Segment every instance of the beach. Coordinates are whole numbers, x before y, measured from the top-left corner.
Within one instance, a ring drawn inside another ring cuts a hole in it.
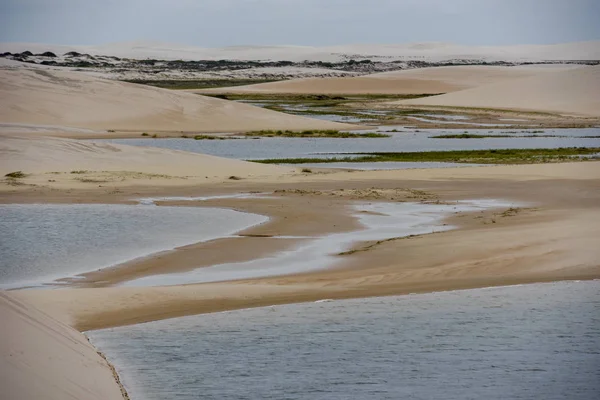
[[[192,93],[118,82],[69,71],[2,70],[0,121],[0,204],[38,206],[107,205],[138,208],[145,215],[174,208],[183,213],[219,209],[233,219],[236,213],[248,213],[243,229],[233,228],[193,240],[194,231],[186,230],[185,240],[154,243],[152,248],[104,268],[82,265],[52,281],[35,281],[35,289],[17,287],[2,293],[2,311],[10,320],[9,343],[1,355],[19,381],[9,383],[16,395],[37,396],[43,391],[50,398],[121,398],[122,392],[113,369],[80,332],[131,325],[192,315],[295,303],[390,296],[548,282],[600,279],[600,251],[595,243],[600,235],[600,162],[576,158],[512,165],[380,170],[308,169],[298,165],[273,165],[170,149],[91,140],[102,138],[139,138],[146,132],[165,138],[200,133],[225,134],[264,130],[359,130],[365,127],[286,114],[236,102]],[[379,93],[447,94],[389,102],[391,107],[427,106],[455,108],[490,107],[495,112],[553,113],[546,118],[565,118],[586,121],[597,121],[597,67],[582,66],[553,68],[464,66],[402,71],[364,77],[301,79],[237,88],[237,92],[357,94]],[[279,270],[253,275],[218,275],[214,278],[194,278],[226,265],[267,264],[267,259]],[[39,387],[27,387],[27,381],[54,371]],[[165,220],[163,235],[175,235],[177,230]],[[380,231],[374,222],[387,220],[395,223]],[[78,220],[93,225],[88,208]],[[60,363],[69,367],[61,372],[55,359],[57,352],[64,356]],[[160,232],[159,221],[139,226]],[[193,223],[182,214],[173,224]],[[302,254],[299,249],[312,243],[321,243]],[[308,265],[285,269],[298,259]],[[36,342],[34,354],[22,350]],[[530,95],[518,100],[522,88]],[[328,259],[310,256],[320,252]],[[72,388],[75,379],[82,387]]]

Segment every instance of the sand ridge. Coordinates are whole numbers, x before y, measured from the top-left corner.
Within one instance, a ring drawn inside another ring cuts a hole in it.
[[[120,130],[140,132],[219,132],[241,132],[265,129],[338,129],[352,129],[356,126],[289,115],[244,104],[182,92],[109,80],[70,71],[34,68],[19,68],[15,69],[0,69],[0,123],[39,125],[82,128],[94,130]]]

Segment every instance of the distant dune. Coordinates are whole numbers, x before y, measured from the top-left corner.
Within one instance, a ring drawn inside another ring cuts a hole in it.
[[[233,87],[202,90],[196,90],[192,92],[205,93],[282,93],[311,94],[321,93],[328,94],[438,94],[458,91],[487,84],[540,75],[549,74],[557,71],[570,70],[581,66],[563,65],[544,66],[535,65],[533,66],[460,66],[421,68],[380,73],[365,76],[344,78],[322,78],[300,79]]]
[[[425,105],[459,107],[469,107],[523,110],[600,117],[600,66],[588,66],[579,68],[554,71],[550,73],[538,73],[532,76],[506,81],[493,83],[444,95],[394,102],[398,104]]]
[[[284,114],[248,105],[187,93],[108,80],[69,71],[59,71],[39,68],[33,69],[18,68],[0,70],[0,123],[47,125],[103,130],[214,132],[233,132],[266,129],[342,129],[354,126]]]
[[[84,53],[142,59],[148,58],[161,59],[205,60],[219,60],[223,59],[236,60],[315,61],[334,62],[352,59],[369,59],[383,61],[405,61],[410,60],[433,61],[475,59],[495,61],[590,60],[600,59],[600,41],[583,42],[546,45],[485,46],[471,46],[440,42],[392,44],[388,45],[374,44],[359,44],[321,47],[305,46],[233,46],[221,48],[205,48],[171,43],[149,42],[132,42],[116,43],[94,46],[65,46],[34,43],[0,43],[0,52],[20,52],[28,50],[34,53],[49,51],[62,54],[71,51]]]

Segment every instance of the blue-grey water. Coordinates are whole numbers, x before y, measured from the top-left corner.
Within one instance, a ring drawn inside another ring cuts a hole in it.
[[[533,134],[519,131],[509,138],[457,139],[437,139],[431,137],[436,135],[463,133],[465,130],[434,130],[420,131],[408,130],[401,132],[390,133],[391,137],[387,138],[273,138],[222,140],[164,139],[111,139],[110,142],[132,145],[157,147],[201,153],[237,159],[302,158],[330,158],[336,153],[386,152],[436,151],[443,150],[471,150],[517,148],[600,147],[600,137],[589,136],[600,136],[600,128],[590,128],[588,129],[548,129],[537,135],[556,135],[556,137],[516,137]],[[470,130],[467,132],[475,134],[498,135],[505,134],[503,130]],[[381,127],[384,130],[398,127]]]
[[[223,209],[188,207],[177,207],[94,204],[62,205],[38,204],[0,205],[0,288],[19,287],[47,283],[57,279],[114,265],[139,257],[185,245],[230,235],[249,226],[267,221],[267,217]]]
[[[93,343],[113,362],[133,400],[183,399],[279,399],[302,400],[335,399],[456,399],[542,399],[589,400],[598,398],[600,388],[600,281],[529,285],[382,298],[311,303],[262,308],[180,318],[86,333]]]
[[[220,264],[199,268],[184,272],[142,277],[123,283],[124,286],[144,286],[175,285],[197,283],[217,282],[273,276],[280,276],[332,268],[342,261],[338,254],[352,249],[356,243],[375,241],[412,235],[425,234],[453,229],[454,227],[443,222],[443,218],[458,212],[472,211],[496,208],[499,209],[524,205],[508,201],[484,199],[477,200],[462,201],[450,204],[388,203],[383,202],[371,203],[356,203],[348,210],[356,217],[362,228],[354,231],[326,235],[295,237],[300,240],[297,244],[283,251],[247,261]]]

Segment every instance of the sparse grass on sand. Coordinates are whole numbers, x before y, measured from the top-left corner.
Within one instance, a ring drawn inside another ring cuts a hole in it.
[[[304,138],[383,138],[390,137],[390,135],[372,132],[360,134],[358,133],[345,132],[334,130],[307,130],[303,131],[277,130],[278,131],[270,130],[263,130],[259,131],[256,131],[245,133],[246,136],[255,137],[281,137]]]
[[[233,137],[228,137],[209,135],[196,135],[192,138],[195,140],[221,140],[234,139],[238,139]]]
[[[346,162],[442,162],[488,164],[527,164],[585,160],[578,156],[587,156],[600,153],[600,148],[573,147],[573,148],[539,149],[505,149],[483,150],[447,151],[413,152],[351,153],[355,156],[324,158],[300,158],[278,159],[252,160],[251,161],[268,164],[292,164],[315,163]]]

